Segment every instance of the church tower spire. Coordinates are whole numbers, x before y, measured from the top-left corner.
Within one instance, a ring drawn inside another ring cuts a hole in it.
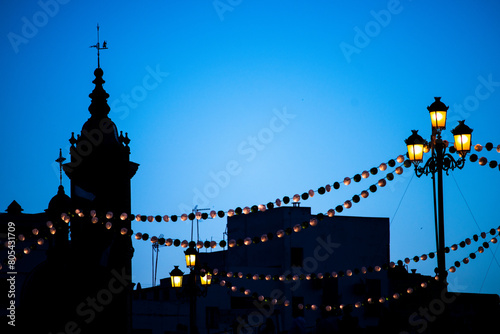
[[[121,234],[122,229],[131,231],[131,220],[120,221],[120,228],[105,228],[107,212],[112,212],[116,218],[123,213],[131,214],[131,180],[138,168],[138,164],[130,161],[129,136],[118,135],[116,124],[109,117],[110,108],[107,102],[109,95],[104,88],[103,70],[100,66],[99,51],[107,48],[105,41],[101,47],[99,40],[96,45],[99,66],[94,71],[95,78],[92,82],[95,86],[89,96],[91,100],[88,109],[90,116],[83,125],[80,134],[72,134],[70,141],[71,145],[70,149],[71,161],[63,165],[64,171],[71,181],[71,197],[73,206],[84,214],[82,219],[71,220],[71,248],[78,265],[75,269],[75,285],[88,286],[88,272],[96,273],[92,279],[94,288],[90,287],[83,293],[87,296],[95,295],[101,289],[105,289],[118,272],[125,278],[125,289],[113,296],[113,300],[99,316],[86,329],[98,332],[106,331],[130,333],[131,311],[131,261],[133,250],[130,236]],[[95,223],[90,220],[92,210],[95,210],[100,222]]]

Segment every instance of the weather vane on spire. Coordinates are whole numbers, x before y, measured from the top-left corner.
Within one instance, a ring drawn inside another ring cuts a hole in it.
[[[67,159],[62,156],[62,151],[60,148],[60,151],[58,159],[55,160],[55,162],[59,163],[60,171],[60,186],[62,186],[62,166],[63,162]]]
[[[98,64],[98,68],[100,68],[100,50],[108,49],[107,47],[107,43],[105,40],[102,44],[102,46],[100,45],[99,38],[99,24],[97,24],[97,44],[89,46],[91,47],[89,48],[96,48],[97,50],[97,56]]]

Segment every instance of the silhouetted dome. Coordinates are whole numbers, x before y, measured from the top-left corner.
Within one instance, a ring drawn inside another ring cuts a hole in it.
[[[71,209],[72,203],[71,198],[67,195],[65,193],[64,188],[61,184],[58,188],[58,192],[57,193],[50,201],[48,207],[48,211],[60,211],[62,212]]]

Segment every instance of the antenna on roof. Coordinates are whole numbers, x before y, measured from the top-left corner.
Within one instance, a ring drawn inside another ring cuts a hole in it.
[[[97,44],[89,46],[91,47],[89,48],[96,48],[97,50],[97,56],[98,64],[98,68],[100,68],[100,50],[108,49],[107,47],[107,43],[105,40],[102,45],[102,46],[100,45],[99,38],[99,24],[97,24]]]

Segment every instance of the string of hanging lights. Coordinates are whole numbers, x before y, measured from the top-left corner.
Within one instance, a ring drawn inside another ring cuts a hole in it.
[[[361,268],[347,269],[343,271],[333,271],[330,273],[316,273],[300,274],[276,275],[252,273],[247,273],[239,272],[235,273],[222,271],[217,268],[213,269],[214,274],[222,277],[258,280],[274,281],[297,280],[305,280],[320,279],[332,277],[334,278],[341,277],[350,277],[354,275],[371,273],[395,268],[396,264],[395,262],[391,262],[387,264],[372,266],[362,266]],[[484,249],[489,247],[489,242],[496,243],[497,240],[495,235],[500,232],[500,225],[499,227],[490,229],[489,232],[481,232],[479,235],[475,234],[471,238],[467,238],[449,247],[446,247],[445,252],[456,251],[460,248],[464,248],[472,244],[472,241],[478,242],[479,238],[486,239],[489,235],[493,236],[488,243],[484,241],[477,251],[471,254],[469,257],[475,258],[474,253],[478,252],[483,253]],[[403,260],[395,261],[399,264],[415,262],[423,261],[434,258],[437,252],[431,252],[420,256],[408,257]],[[459,267],[460,265],[455,262],[455,267]],[[467,258],[461,262],[468,262]]]
[[[364,307],[370,304],[382,303],[398,300],[406,296],[414,294],[420,290],[427,288],[436,281],[439,281],[439,276],[435,276],[433,280],[429,279],[424,280],[417,285],[408,286],[405,290],[401,290],[390,295],[375,297],[371,297],[348,304],[341,303],[336,305],[324,304],[326,305],[306,304],[298,304],[297,307],[302,310],[320,311],[324,310],[328,312],[339,310],[342,311],[346,308],[359,308]],[[243,286],[238,287],[225,279],[220,279],[219,285],[227,288],[234,293],[240,293],[251,297],[260,302],[266,302],[275,305],[282,305],[287,307],[292,305],[290,301],[284,298],[280,299],[266,297]],[[479,247],[477,251],[470,254],[469,258],[465,258],[462,262],[467,265],[470,261],[467,259],[476,259],[476,253],[483,253],[485,248],[489,248],[489,243],[496,243],[500,232],[500,228],[490,230],[490,234],[494,236],[491,240],[485,242]],[[236,277],[241,278],[245,277],[241,272],[236,275],[226,273],[228,278]],[[455,266],[450,267],[449,271],[455,274],[457,267],[455,261]],[[334,276],[328,276],[320,275],[317,279],[326,279]],[[284,281],[288,279],[280,276],[279,280]],[[215,268],[212,275],[219,274]],[[298,280],[292,276],[291,280]],[[267,281],[272,279],[266,276]],[[484,231],[481,235],[484,239],[486,235],[483,237]]]
[[[253,212],[264,211],[275,207],[279,207],[283,204],[289,204],[291,201],[296,202],[314,197],[316,193],[322,195],[329,192],[333,189],[338,190],[343,183],[346,186],[350,185],[352,180],[359,183],[362,179],[367,179],[370,175],[374,175],[378,174],[378,171],[385,171],[389,165],[389,167],[394,167],[398,163],[403,163],[405,159],[404,155],[400,155],[395,159],[390,159],[387,163],[383,162],[377,167],[373,167],[351,177],[346,177],[340,182],[337,181],[318,188],[315,190],[312,189],[299,195],[298,193],[292,196],[286,196],[277,199],[273,202],[270,202],[266,205],[262,204],[249,206],[243,208],[239,207],[225,211],[223,210],[213,210],[208,213],[197,212],[188,214],[184,213],[180,215],[155,215],[135,215],[135,220],[145,222],[147,221],[152,222],[170,221],[175,222],[179,219],[183,221],[198,219],[199,220],[204,220],[217,217],[222,218],[226,215],[229,217],[240,214],[248,214]],[[398,175],[400,170],[396,168],[396,172]]]
[[[394,173],[400,176],[403,172],[403,166],[408,167],[411,165],[405,162],[405,163],[395,168],[393,172],[388,173],[385,177],[380,179],[377,183],[372,185],[367,189],[338,205],[334,208],[330,209],[325,213],[320,213],[309,220],[285,229],[280,229],[274,233],[270,232],[257,236],[238,239],[232,239],[227,242],[223,240],[219,242],[219,247],[224,248],[227,244],[229,247],[242,246],[247,246],[272,240],[275,236],[279,238],[293,234],[293,232],[297,233],[311,226],[313,227],[317,225],[319,221],[323,220],[325,216],[332,217],[337,213],[343,212],[344,208],[348,209],[352,207],[352,203],[358,203],[361,199],[369,197],[369,192],[375,193],[379,187],[385,187],[388,181],[394,180]],[[180,239],[164,238],[159,239],[153,236],[151,241],[154,243],[158,241],[160,245],[172,246],[179,247],[187,248],[189,242],[186,240],[180,241]],[[208,242],[197,241],[196,248],[215,248],[218,244],[214,241]],[[228,215],[230,217],[236,214],[248,214],[253,211],[248,208],[243,209],[239,208],[235,210],[229,210]],[[139,232],[134,235],[137,240],[149,240],[149,234]],[[293,201],[297,203],[300,199],[299,195],[295,195]],[[148,220],[154,220],[153,216],[149,216]],[[355,182],[360,181],[355,176]],[[290,198],[285,198],[287,204]],[[349,184],[350,180],[345,182]],[[401,163],[404,160],[400,159]]]

